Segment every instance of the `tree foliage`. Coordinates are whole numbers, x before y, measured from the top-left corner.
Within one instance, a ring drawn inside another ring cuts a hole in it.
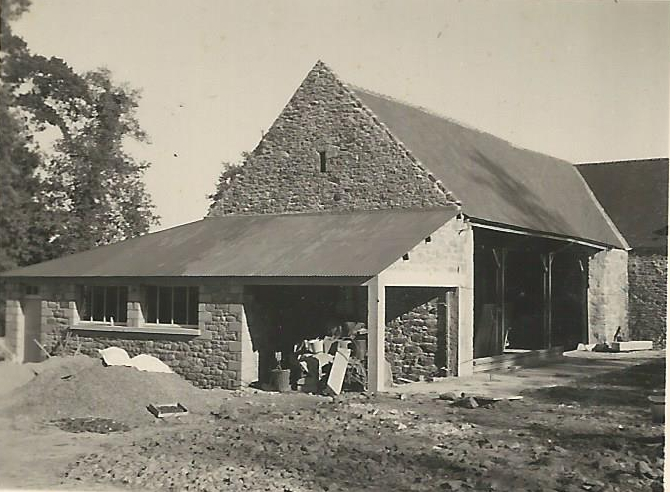
[[[210,212],[215,208],[224,195],[226,190],[229,189],[236,176],[242,172],[242,168],[244,164],[251,155],[249,152],[242,152],[239,162],[232,163],[230,162],[222,162],[223,170],[219,176],[215,190],[213,193],[207,195],[207,199],[211,200],[210,207]]]
[[[30,6],[29,0],[0,0],[1,13],[0,38],[0,171],[2,178],[0,208],[0,270],[16,264],[23,265],[142,234],[158,221],[142,179],[148,163],[138,162],[124,150],[124,141],[131,139],[144,142],[148,139],[135,118],[140,93],[126,85],[114,83],[108,70],[100,69],[82,74],[77,73],[62,59],[32,53],[22,38],[12,33],[9,21],[17,18]],[[46,152],[36,141],[46,134],[56,135]]]

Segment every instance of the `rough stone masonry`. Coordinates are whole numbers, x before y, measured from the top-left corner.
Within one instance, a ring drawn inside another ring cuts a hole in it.
[[[211,208],[210,215],[284,213],[327,210],[365,210],[418,207],[445,206],[455,201],[436,181],[428,171],[413,159],[405,148],[395,140],[378,120],[324,64],[318,63],[310,72],[262,140],[227,187],[220,191],[220,198]],[[320,151],[325,153],[325,169],[322,173]]]

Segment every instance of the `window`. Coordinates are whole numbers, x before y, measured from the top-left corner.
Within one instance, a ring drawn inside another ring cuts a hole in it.
[[[39,295],[39,287],[34,285],[26,285],[25,287],[25,291],[26,295]]]
[[[119,323],[126,323],[127,319],[127,309],[128,291],[127,287],[113,286],[83,286],[81,292],[81,301],[78,306],[80,321]]]
[[[198,287],[170,286],[166,287],[158,286],[147,286],[147,314],[146,319],[147,323],[165,324],[194,325],[198,325]]]
[[[320,165],[320,172],[322,172],[323,173],[327,171],[327,163],[326,152],[324,151],[319,151]]]

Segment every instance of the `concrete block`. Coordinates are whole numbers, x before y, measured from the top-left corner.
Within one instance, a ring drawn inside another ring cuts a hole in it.
[[[614,342],[611,344],[614,351],[619,352],[632,351],[653,350],[653,341],[628,341],[626,342]]]
[[[242,350],[242,342],[236,341],[232,341],[228,342],[228,350],[231,352],[241,352]]]
[[[242,329],[242,323],[238,321],[229,321],[227,324],[227,330],[234,333],[241,333]]]

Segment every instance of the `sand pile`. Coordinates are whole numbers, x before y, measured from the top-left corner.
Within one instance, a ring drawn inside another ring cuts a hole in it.
[[[94,417],[107,418],[129,423],[151,422],[154,418],[145,407],[151,403],[158,404],[180,402],[192,412],[204,411],[213,396],[210,392],[196,388],[176,374],[151,373],[140,371],[135,368],[118,366],[104,367],[100,360],[82,356],[69,357],[54,357],[32,367],[38,374],[32,380],[5,395],[6,402],[0,412],[6,416],[53,420],[63,418]]]
[[[36,374],[30,364],[21,364],[9,361],[0,361],[0,396],[3,396],[16,388],[21,386],[27,383],[34,378]]]

